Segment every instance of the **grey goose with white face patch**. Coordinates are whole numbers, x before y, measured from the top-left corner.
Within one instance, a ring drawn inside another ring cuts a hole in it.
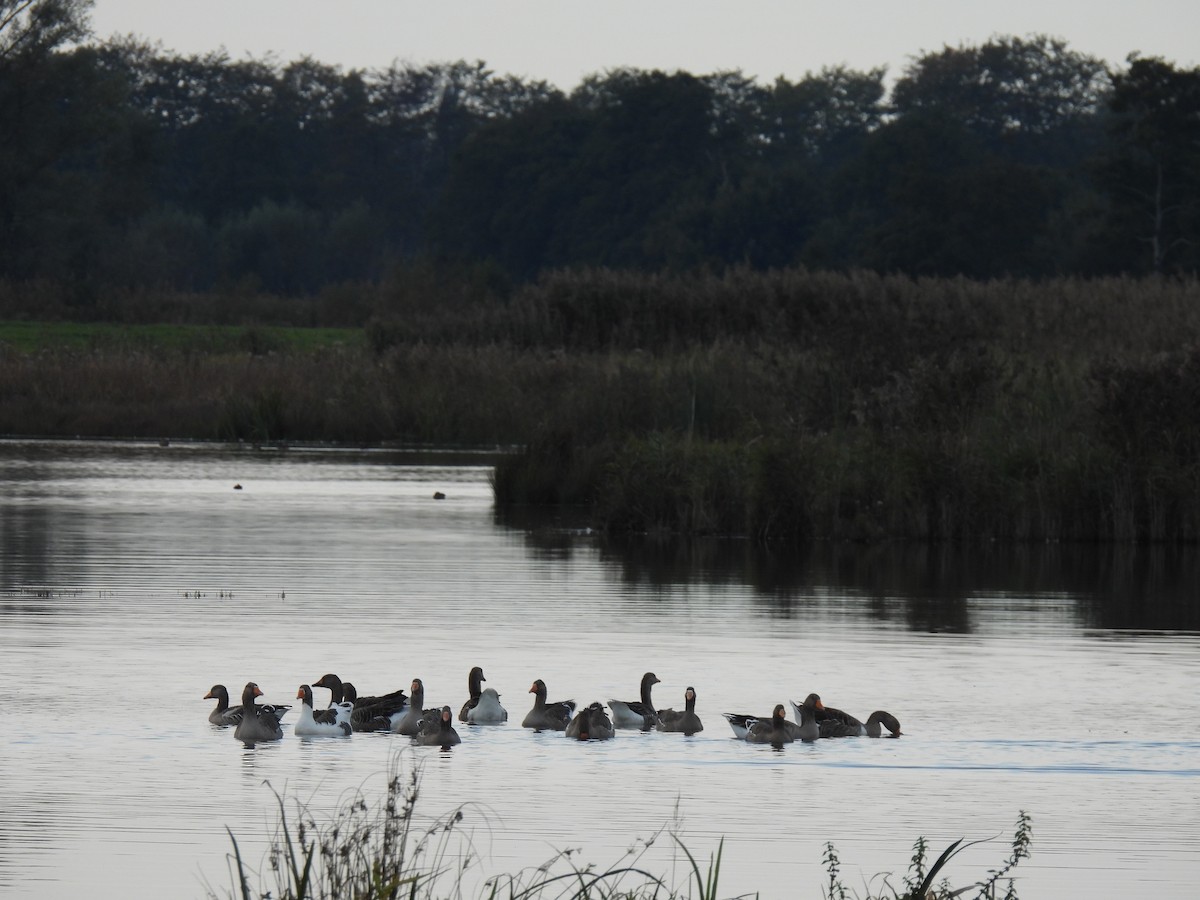
[[[230,705],[228,690],[223,684],[214,684],[202,699],[213,699],[217,700],[217,706],[208,714],[208,719],[212,724],[220,726],[236,726],[242,719],[243,713],[242,704]],[[281,719],[291,707],[285,704],[278,704],[269,706]]]
[[[684,692],[685,708],[682,712],[673,709],[661,710],[657,713],[660,720],[657,730],[667,732],[679,732],[689,735],[703,731],[703,725],[695,710],[697,697],[695,689],[689,685]]]
[[[449,705],[445,705],[430,718],[422,718],[418,732],[414,737],[414,743],[424,746],[439,746],[444,748],[461,743],[461,739],[453,725],[451,709]]]
[[[423,719],[431,722],[436,721],[442,709],[436,708],[423,709],[424,697],[424,690],[423,681],[419,678],[414,678],[410,686],[410,698],[408,707],[404,715],[395,722],[391,730],[395,733],[411,737],[417,735],[421,729],[421,723]]]
[[[279,717],[273,707],[266,705],[258,705],[254,702],[264,694],[255,682],[248,682],[244,689],[242,697],[243,715],[235,730],[235,737],[247,744],[274,741],[282,739]]]

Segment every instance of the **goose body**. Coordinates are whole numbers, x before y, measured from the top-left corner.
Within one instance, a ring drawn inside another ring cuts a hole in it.
[[[776,704],[772,716],[768,719],[759,718],[752,721],[747,725],[745,740],[751,743],[759,743],[777,745],[792,742],[796,739],[792,730],[786,727],[791,724],[785,719],[785,709],[782,704]]]
[[[720,714],[727,720],[735,736],[739,739],[746,739],[748,730],[751,725],[760,718],[751,714],[729,713]]]
[[[481,693],[476,705],[467,710],[466,721],[471,724],[501,724],[507,721],[508,713],[501,704],[498,692],[491,688],[486,688]]]
[[[857,737],[879,738],[884,736],[884,728],[888,732],[887,736],[893,738],[901,736],[900,723],[896,718],[886,711],[878,710],[872,713],[865,724],[850,716],[850,721],[844,721],[838,718],[825,719],[819,722],[820,738]]]
[[[208,719],[213,725],[226,726],[236,725],[242,720],[243,709],[241,704],[230,706],[227,688],[221,684],[216,684],[205,694],[203,699],[217,699],[217,706],[208,714]],[[270,709],[281,719],[291,707],[287,705],[263,705],[261,709]]]
[[[380,709],[370,705],[359,707],[354,706],[358,699],[357,689],[353,683],[346,681],[342,683],[342,702],[349,702],[352,706],[351,724],[353,730],[363,732],[371,732],[390,731],[393,721],[397,720],[403,713],[406,707],[387,715]],[[338,704],[331,699],[331,709]]]
[[[256,698],[264,694],[255,682],[248,682],[243,691],[242,700],[243,715],[235,730],[235,738],[248,744],[259,742],[280,740],[282,736],[279,720],[279,715],[274,708],[266,705],[260,706],[255,704]]]
[[[698,716],[695,712],[696,693],[693,687],[689,686],[685,691],[685,709],[681,713],[671,709],[659,711],[658,716],[660,720],[658,730],[668,732],[681,732],[688,735],[694,734],[703,730],[703,726]]]
[[[594,702],[574,716],[565,730],[565,737],[582,741],[611,739],[615,734],[615,728],[604,709],[603,705],[598,702]]]
[[[297,698],[302,700],[299,718],[293,729],[294,734],[304,737],[349,736],[352,732],[351,718],[353,709],[353,703],[343,701],[327,709],[314,710],[312,690],[311,686],[304,684],[298,689]]]
[[[394,733],[412,737],[417,735],[421,730],[422,719],[431,723],[437,721],[442,710],[438,708],[423,709],[424,694],[423,681],[419,678],[414,678],[410,687],[410,697],[408,707],[404,714],[392,724],[391,729]]]
[[[322,687],[331,691],[331,706],[344,701],[353,703],[351,724],[354,731],[386,731],[392,728],[406,710],[408,699],[402,688],[383,695],[358,697],[356,690],[347,682],[343,682],[336,674],[328,673],[312,683],[312,687]]]
[[[901,733],[899,721],[888,712],[881,710],[874,711],[865,723],[848,713],[836,708],[825,706],[817,695],[811,693],[804,703],[812,703],[812,710],[818,725],[820,738],[853,737],[866,736],[876,738],[882,737],[885,728],[889,737],[898,737]],[[798,718],[802,707],[791,700],[791,704]]]
[[[433,710],[431,717],[423,718],[418,732],[414,736],[414,742],[418,745],[448,747],[461,743],[461,738],[453,727],[451,706],[446,705],[440,710]]]
[[[797,724],[788,723],[796,738],[805,742],[811,742],[822,736],[819,718],[820,713],[825,710],[820,698],[816,693],[810,693],[802,704],[796,705],[793,700],[792,705],[797,718]]]
[[[891,714],[882,710],[873,711],[865,724],[866,737],[877,738],[883,737],[883,729],[887,729],[889,738],[898,738],[902,733],[899,721]]]
[[[468,722],[468,712],[478,704],[482,691],[482,682],[486,681],[482,668],[476,665],[470,671],[468,677],[468,683],[469,697],[462,707],[459,714],[459,721]]]
[[[522,722],[522,727],[538,730],[564,731],[571,721],[576,705],[574,700],[547,702],[547,687],[542,679],[536,679],[528,692],[535,694],[534,705]]]
[[[660,722],[651,697],[652,686],[660,681],[653,672],[646,672],[642,678],[640,686],[640,699],[636,701],[609,700],[608,705],[612,713],[612,724],[618,728],[635,728],[641,730],[649,730],[655,728]]]

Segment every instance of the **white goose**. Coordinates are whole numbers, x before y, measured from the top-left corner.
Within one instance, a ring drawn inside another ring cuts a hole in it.
[[[466,721],[471,724],[501,724],[507,721],[509,715],[500,702],[500,696],[494,688],[487,688],[482,690],[476,704],[467,710]]]
[[[299,719],[293,728],[295,734],[302,737],[350,736],[352,732],[351,718],[353,710],[353,703],[345,701],[339,702],[328,708],[315,712],[313,706],[313,693],[310,685],[302,684],[298,689],[297,698],[302,700]]]

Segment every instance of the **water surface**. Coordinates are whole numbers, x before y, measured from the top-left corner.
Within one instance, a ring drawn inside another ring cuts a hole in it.
[[[722,895],[758,890],[764,898],[821,897],[824,843],[835,843],[847,888],[859,891],[877,872],[903,872],[919,834],[937,851],[956,838],[996,838],[962,853],[947,873],[956,887],[970,883],[1004,858],[1019,809],[1033,816],[1033,856],[1015,870],[1021,897],[1191,897],[1200,874],[1200,725],[1193,713],[1200,668],[1196,554],[1125,548],[816,548],[804,554],[764,553],[742,542],[613,545],[570,522],[544,523],[494,513],[487,456],[8,441],[0,445],[0,701],[7,723],[0,741],[0,893],[7,897],[196,897],[229,891],[227,826],[257,861],[275,824],[275,789],[319,812],[335,809],[355,789],[378,798],[390,764],[422,768],[420,812],[431,819],[462,804],[483,872],[512,872],[573,847],[599,866],[619,863],[632,847],[646,866],[684,881],[684,861],[665,834],[646,851],[638,842],[668,828],[704,862],[723,838]],[[271,701],[292,702],[298,685],[332,671],[375,694],[424,678],[429,703],[462,705],[469,667],[480,664],[517,722],[496,728],[460,728],[464,743],[448,752],[413,750],[391,734],[318,741],[294,737],[249,749],[206,721],[208,687],[258,681]],[[611,743],[582,745],[519,728],[533,678],[545,678],[554,698],[633,699],[642,671],[657,672],[656,702],[677,707],[692,684],[706,730],[696,735],[622,733]],[[901,718],[902,739],[825,741],[775,750],[734,741],[720,711],[760,712],[811,692],[862,717],[881,707]]]

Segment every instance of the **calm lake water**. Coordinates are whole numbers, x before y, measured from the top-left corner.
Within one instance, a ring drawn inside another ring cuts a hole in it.
[[[199,897],[230,892],[228,827],[246,855],[258,864],[276,823],[275,789],[321,816],[356,790],[378,799],[390,765],[422,770],[418,814],[431,820],[461,805],[482,874],[514,872],[576,847],[581,861],[608,867],[666,827],[705,865],[723,837],[722,896],[758,891],[763,898],[822,897],[824,843],[836,845],[846,886],[860,894],[876,872],[904,872],[916,837],[927,836],[934,856],[954,839],[995,838],[963,852],[945,872],[956,887],[971,883],[1005,858],[1019,810],[1033,817],[1033,856],[1015,870],[1021,898],[1192,897],[1200,880],[1200,625],[1197,553],[1057,547],[976,550],[848,547],[769,555],[736,541],[678,547],[614,546],[581,529],[497,517],[484,456],[9,441],[0,443],[0,692],[0,894],[6,897]],[[463,744],[443,753],[388,734],[308,741],[291,734],[292,710],[281,742],[249,749],[207,721],[209,686],[260,683],[268,700],[294,704],[297,687],[331,671],[376,694],[425,680],[427,704],[461,706],[471,666],[481,665],[515,721],[493,728],[459,726]],[[533,678],[544,678],[554,699],[633,699],[645,670],[658,674],[655,702],[680,708],[685,687],[695,686],[705,730],[696,735],[620,732],[613,742],[581,744],[520,728]],[[824,741],[776,750],[735,741],[721,711],[761,713],[811,692],[862,717],[881,707],[902,720],[902,739]],[[664,834],[638,862],[683,884],[687,861]]]

